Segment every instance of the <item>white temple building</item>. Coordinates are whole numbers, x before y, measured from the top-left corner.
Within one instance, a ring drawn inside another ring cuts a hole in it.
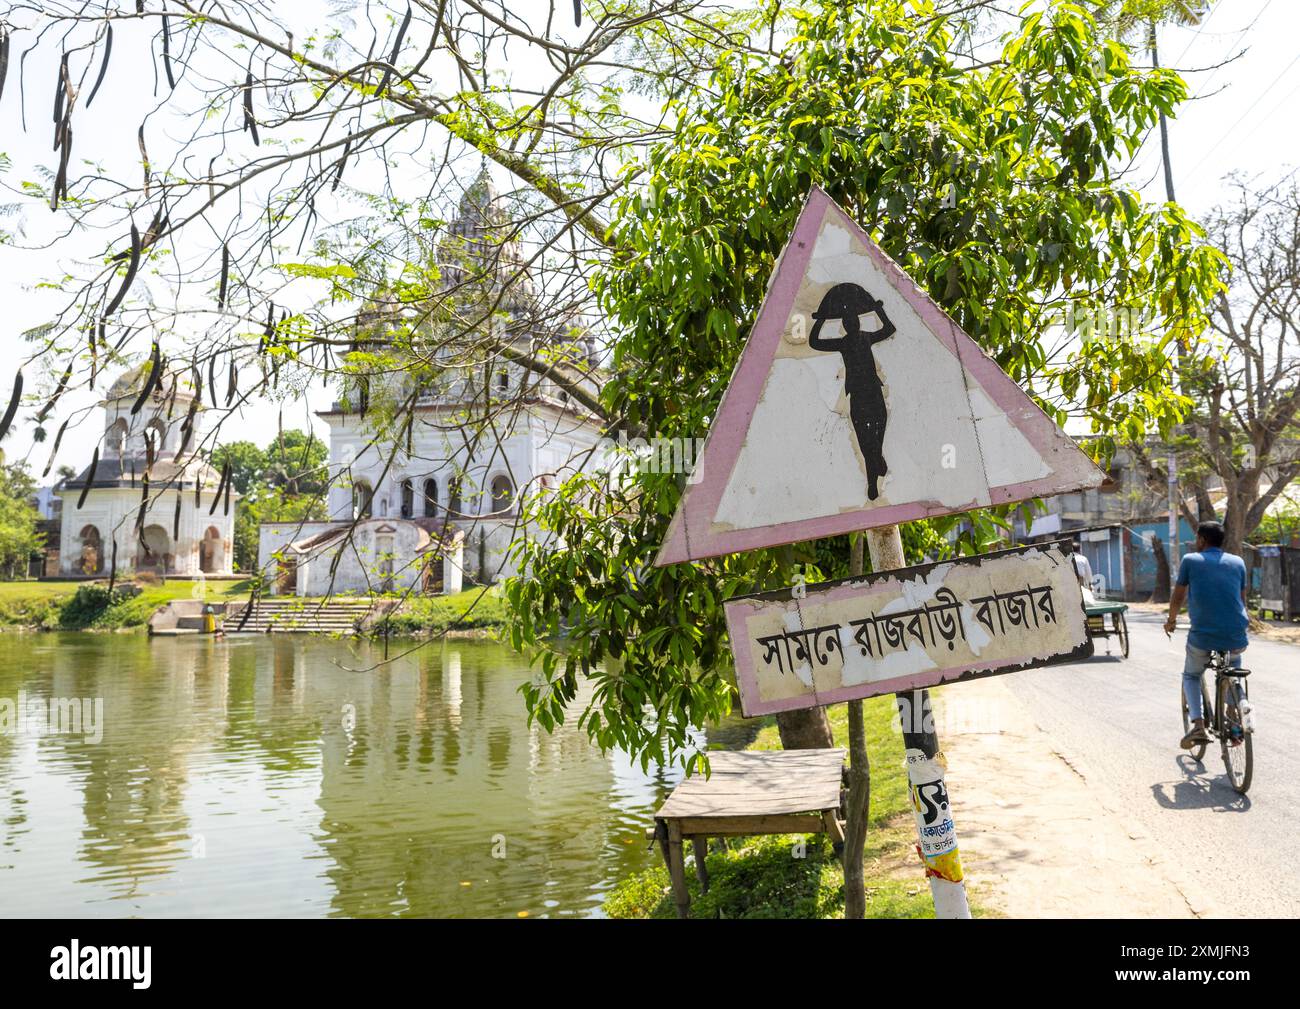
[[[189,436],[180,465],[176,457],[186,439],[184,428],[195,398],[181,372],[168,372],[136,413],[132,414],[151,369],[148,363],[123,374],[112,384],[103,402],[105,431],[97,460],[57,488],[63,504],[58,573],[68,577],[104,577],[113,571],[118,577],[139,573],[183,577],[232,574],[232,545],[238,496],[233,490],[216,497],[221,475],[195,449],[203,443],[203,407],[195,405]]]
[[[344,382],[340,400],[318,414],[329,427],[329,521],[265,523],[260,530],[258,564],[270,592],[306,596],[387,591],[454,593],[468,583],[491,584],[516,572],[509,548],[518,535],[537,535],[520,522],[520,494],[545,493],[577,469],[596,464],[602,433],[597,421],[553,382],[497,353],[472,366],[448,365],[441,381],[416,388],[417,379],[399,368],[372,381],[382,385],[360,391]],[[519,252],[509,243],[494,245],[479,236],[500,229],[504,218],[486,171],[465,194],[440,251],[440,269],[447,284],[463,280],[467,273],[453,265],[475,255],[494,257],[487,274],[521,270]],[[571,319],[510,337],[518,345],[575,348],[584,369],[595,372],[594,348]],[[366,409],[367,399],[397,402],[413,398],[413,423],[404,438],[377,439]],[[529,319],[534,290],[526,276],[492,289],[504,295],[492,326],[518,327],[502,320]],[[386,319],[412,307],[375,308],[359,327],[357,348],[365,349],[368,335],[384,329]],[[487,433],[471,419],[499,403]]]

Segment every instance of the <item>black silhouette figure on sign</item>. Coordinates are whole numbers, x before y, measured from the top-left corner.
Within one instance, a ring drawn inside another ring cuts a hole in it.
[[[869,499],[874,500],[879,496],[878,482],[887,474],[887,465],[883,455],[883,443],[887,418],[887,412],[882,381],[878,373],[872,348],[874,344],[892,337],[897,329],[885,312],[882,303],[858,284],[842,283],[834,286],[825,294],[813,317],[815,321],[809,336],[809,346],[816,351],[838,352],[842,355],[845,369],[845,391],[848,397],[850,417],[867,470]],[[840,319],[845,334],[838,338],[824,338],[820,335],[823,325],[829,319]],[[875,332],[863,332],[858,319],[865,314],[877,314],[882,325]]]

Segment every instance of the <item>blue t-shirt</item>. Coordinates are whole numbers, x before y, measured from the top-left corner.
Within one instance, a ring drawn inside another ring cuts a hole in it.
[[[1177,585],[1188,587],[1188,609],[1191,626],[1188,643],[1194,647],[1206,650],[1233,650],[1247,647],[1248,617],[1241,593],[1246,585],[1247,571],[1242,558],[1215,548],[1209,548],[1201,552],[1188,553],[1182,560],[1177,579]]]

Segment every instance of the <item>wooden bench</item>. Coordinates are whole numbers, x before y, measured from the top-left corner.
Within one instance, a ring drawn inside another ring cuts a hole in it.
[[[695,868],[702,890],[708,891],[708,877],[705,862],[708,838],[758,834],[827,833],[839,852],[844,840],[842,816],[845,750],[836,748],[822,750],[710,752],[711,776],[693,775],[679,784],[656,813],[655,835],[669,871],[678,918],[688,917],[690,899],[686,880],[683,845],[687,839],[693,844]]]

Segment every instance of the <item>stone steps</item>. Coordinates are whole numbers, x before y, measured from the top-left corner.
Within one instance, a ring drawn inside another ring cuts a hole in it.
[[[247,621],[243,621],[243,606],[226,616],[224,625],[227,633],[301,633],[358,634],[360,622],[382,612],[382,608],[367,600],[330,600],[323,603],[271,598],[257,601]]]

